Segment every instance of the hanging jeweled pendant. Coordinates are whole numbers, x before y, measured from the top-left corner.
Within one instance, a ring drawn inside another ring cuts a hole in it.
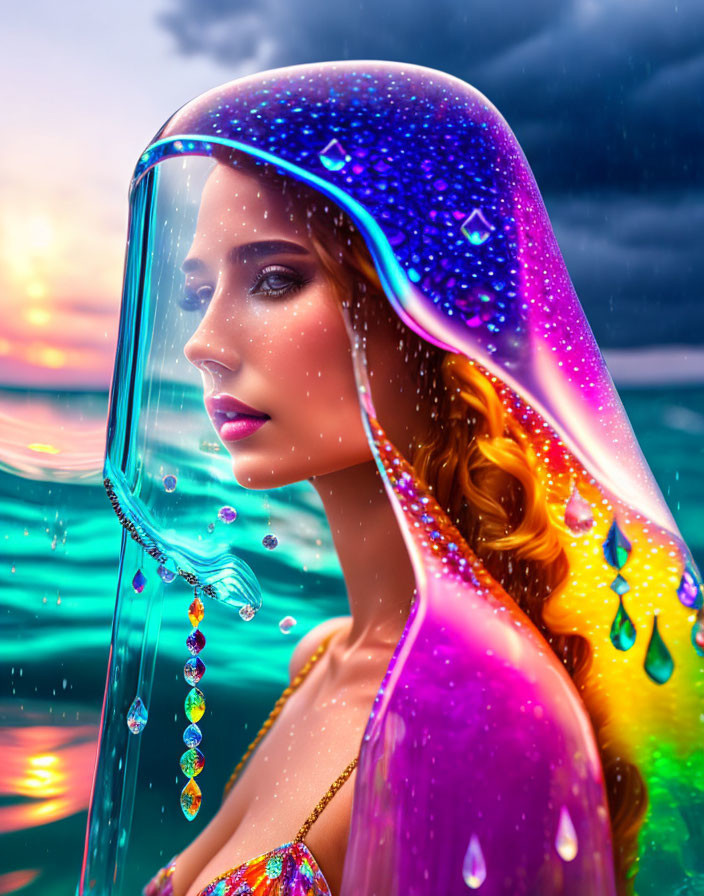
[[[674,670],[674,661],[658,630],[658,617],[654,615],[653,627],[645,658],[644,667],[647,674],[656,684],[663,684],[668,681]]]
[[[187,820],[192,821],[196,816],[201,806],[202,796],[200,789],[192,777],[181,792],[180,801],[183,812]]]
[[[195,777],[203,770],[204,764],[204,756],[199,750],[194,747],[185,751],[180,758],[180,765],[183,772],[187,777]]]
[[[146,578],[139,568],[133,578],[132,583],[133,588],[136,593],[140,593],[143,591],[146,584]]]
[[[632,548],[631,544],[619,527],[615,519],[614,519],[608,532],[607,537],[603,544],[603,550],[606,561],[612,566],[619,569],[626,563]]]
[[[204,617],[204,607],[200,598],[196,597],[189,606],[188,615],[189,620],[193,628],[197,628]]]
[[[626,593],[630,590],[630,586],[624,577],[619,573],[613,581],[610,586],[613,591],[620,596],[624,595]]]
[[[127,724],[130,730],[134,734],[140,734],[146,725],[148,718],[148,712],[139,695],[134,700],[129,709],[126,718]]]
[[[616,649],[623,651],[629,650],[635,642],[636,638],[636,631],[632,621],[628,615],[624,607],[622,598],[619,594],[619,606],[611,627],[610,634],[610,638],[613,645]]]
[[[594,519],[591,505],[582,497],[575,484],[569,499],[565,507],[565,512],[564,517],[566,525],[573,531],[579,533],[587,531],[594,525]]]

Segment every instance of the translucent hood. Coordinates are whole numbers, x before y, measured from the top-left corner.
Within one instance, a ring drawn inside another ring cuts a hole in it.
[[[132,183],[130,228],[106,456],[105,487],[124,528],[117,610],[83,880],[100,880],[103,892],[129,892],[175,852],[186,868],[200,821],[210,818],[223,848],[258,825],[254,800],[284,790],[273,817],[317,799],[334,778],[332,728],[358,757],[343,868],[326,870],[345,896],[448,893],[625,893],[640,864],[643,886],[680,884],[697,864],[685,845],[665,833],[682,828],[702,797],[702,659],[704,652],[701,577],[648,468],[568,275],[531,170],[507,123],[479,91],[441,72],[395,63],[364,61],[297,66],[249,76],[202,95],[171,117],[139,160]],[[290,741],[311,765],[293,784],[294,767],[284,764],[280,789],[272,750],[293,717],[284,714],[249,761],[263,784],[250,787],[238,828],[211,799],[295,672],[291,654],[297,637],[321,622],[297,655],[302,663],[330,633],[353,624],[339,681],[369,643],[377,591],[380,629],[393,650],[382,665],[367,664],[373,697],[357,730],[334,703],[319,730]],[[203,733],[178,772],[179,730],[204,708]],[[243,869],[202,894],[246,892]],[[166,729],[176,768],[164,766]],[[187,690],[173,683],[185,659]],[[198,665],[207,636],[207,679]]]

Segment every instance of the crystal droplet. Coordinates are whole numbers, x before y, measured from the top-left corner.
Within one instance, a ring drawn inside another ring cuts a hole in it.
[[[279,628],[282,633],[286,634],[297,624],[295,618],[291,616],[286,616],[280,620],[279,624]]]
[[[191,778],[181,793],[180,801],[183,812],[187,820],[193,820],[197,815],[201,805],[202,797],[200,789],[194,780]]]
[[[195,629],[204,618],[204,606],[200,598],[196,597],[189,606],[188,613],[188,617],[191,624]]]
[[[702,590],[695,571],[690,561],[687,561],[680,583],[677,590],[677,594],[680,601],[684,606],[697,609],[702,606]]]
[[[631,544],[619,527],[614,518],[608,533],[606,539],[603,543],[603,550],[606,561],[612,566],[619,569],[624,565],[627,560],[631,550]]]
[[[196,629],[189,634],[186,640],[186,646],[190,653],[194,656],[196,655],[204,648],[206,641],[205,637],[199,629]]]
[[[692,644],[696,653],[700,656],[704,656],[704,619],[698,619],[694,624],[692,629],[691,636]]]
[[[180,766],[185,776],[191,778],[197,776],[204,769],[204,757],[201,751],[195,748],[190,748],[183,753],[180,759]]]
[[[555,847],[558,854],[565,862],[570,862],[576,857],[578,850],[578,843],[575,829],[567,807],[562,806],[560,813],[555,843]]]
[[[223,522],[227,524],[234,522],[237,518],[237,511],[232,507],[228,505],[221,507],[218,513],[218,518]]]
[[[328,170],[333,171],[340,171],[351,158],[346,152],[338,140],[333,137],[319,154],[319,158],[324,167]]]
[[[612,582],[610,586],[613,591],[620,596],[624,595],[626,593],[630,590],[630,586],[624,577],[619,574],[618,573],[616,577]]]
[[[270,550],[272,550],[278,546],[278,540],[276,536],[272,534],[267,534],[262,540],[263,546]]]
[[[166,583],[170,583],[174,581],[176,574],[172,571],[162,565],[159,565],[157,570],[158,574],[162,580]]]
[[[669,680],[674,669],[674,661],[658,630],[658,617],[654,615],[653,627],[645,658],[644,667],[647,674],[656,684],[663,684]]]
[[[471,244],[476,245],[480,245],[486,242],[494,228],[488,221],[481,210],[475,208],[461,225],[461,231]]]
[[[204,714],[206,706],[204,696],[198,688],[194,687],[188,693],[185,699],[184,706],[185,714],[189,722],[196,723],[201,719]]]
[[[206,669],[205,665],[200,657],[193,657],[186,662],[184,668],[184,677],[187,683],[193,686],[199,683],[205,673]]]
[[[464,858],[462,871],[464,880],[467,886],[471,889],[478,889],[485,880],[487,874],[485,861],[477,835],[473,834],[470,839],[468,847]]]
[[[256,613],[255,608],[248,604],[239,609],[239,614],[241,618],[245,621],[249,621],[255,617]]]
[[[622,597],[619,595],[619,606],[611,627],[610,634],[610,638],[613,645],[616,649],[623,651],[629,650],[635,642],[636,638],[636,631],[632,621],[628,615],[624,607]]]
[[[186,746],[190,748],[198,746],[202,739],[202,734],[199,727],[195,724],[190,724],[185,730],[183,736],[183,740]]]
[[[146,584],[146,578],[140,568],[138,570],[133,578],[132,583],[133,588],[136,593],[142,593]]]
[[[594,519],[591,505],[583,497],[578,490],[575,484],[565,508],[565,512],[564,517],[566,525],[574,532],[584,532],[589,530],[594,523]]]
[[[146,725],[148,718],[148,714],[147,710],[139,696],[136,696],[128,711],[126,718],[127,724],[130,730],[134,734],[140,734]]]
[[[177,484],[177,480],[176,476],[172,475],[167,475],[163,477],[162,481],[165,491],[169,493],[173,492],[176,488]]]

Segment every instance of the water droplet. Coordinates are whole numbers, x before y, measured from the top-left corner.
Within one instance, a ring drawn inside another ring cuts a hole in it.
[[[198,688],[194,687],[188,693],[185,699],[184,705],[186,717],[188,718],[189,722],[196,723],[201,719],[205,711],[206,706],[204,696]]]
[[[327,170],[334,171],[340,171],[351,158],[346,152],[338,140],[334,137],[319,154],[320,161]]]
[[[137,572],[133,578],[132,583],[133,588],[136,593],[142,593],[143,590],[146,584],[146,578],[139,568]]]
[[[575,483],[569,499],[565,507],[565,512],[564,517],[566,525],[572,530],[579,533],[587,531],[591,528],[594,523],[594,519],[591,505],[580,493]]]
[[[246,621],[253,619],[256,614],[255,608],[250,605],[245,605],[239,609],[239,614],[242,619]]]
[[[461,225],[461,231],[468,240],[474,245],[481,245],[487,240],[495,228],[489,222],[480,209],[474,209]]]
[[[631,550],[631,544],[619,527],[614,518],[608,533],[606,539],[603,543],[603,550],[606,561],[612,566],[619,569],[626,563]]]
[[[674,669],[674,661],[658,630],[658,617],[654,615],[653,627],[645,658],[644,667],[647,674],[656,684],[663,684],[669,680]]]
[[[272,534],[267,534],[262,540],[263,546],[270,550],[272,550],[278,546],[278,540],[276,536]]]
[[[187,820],[193,820],[196,816],[200,808],[202,800],[202,795],[200,789],[194,780],[190,779],[188,783],[184,788],[181,794],[180,801],[183,812]]]
[[[473,834],[470,839],[463,863],[462,873],[465,882],[470,889],[477,889],[482,885],[486,878],[487,874],[485,861],[477,835]]]
[[[232,507],[228,505],[221,507],[218,513],[218,517],[223,523],[230,524],[236,520],[238,515],[236,510]]]
[[[200,774],[204,767],[204,756],[201,751],[193,747],[184,752],[180,759],[180,766],[185,776],[192,778]]]
[[[636,638],[636,631],[632,621],[628,615],[624,607],[622,597],[619,595],[619,606],[611,627],[610,634],[610,638],[613,645],[616,649],[623,651],[629,650],[635,642]]]
[[[169,493],[173,492],[176,488],[177,484],[177,477],[171,474],[164,476],[162,480],[165,491]]]
[[[624,577],[619,573],[613,581],[610,586],[613,591],[620,596],[624,595],[626,593],[630,590],[630,586]]]
[[[190,653],[194,656],[198,654],[202,650],[205,645],[206,641],[205,637],[199,629],[196,629],[189,634],[186,640],[186,646]]]
[[[555,842],[555,847],[558,854],[565,862],[570,862],[576,857],[578,850],[578,845],[576,833],[571,817],[566,806],[563,806],[560,813],[557,832]]]
[[[176,574],[162,565],[159,565],[157,570],[158,574],[162,580],[166,583],[170,583],[174,581]]]
[[[684,606],[697,609],[702,606],[702,590],[695,570],[690,561],[688,560],[685,567],[680,583],[677,590],[677,594],[680,601]]]
[[[205,665],[200,657],[193,657],[186,662],[184,668],[184,677],[188,684],[193,686],[199,683],[205,673],[206,669]]]
[[[294,617],[290,616],[285,616],[279,623],[279,628],[282,633],[286,634],[296,625],[296,621]]]
[[[191,624],[195,629],[204,618],[204,606],[200,598],[196,597],[189,606],[188,613],[188,617]]]
[[[148,718],[148,712],[139,695],[134,700],[129,709],[126,718],[127,724],[130,730],[134,734],[140,734],[146,725]]]
[[[190,724],[185,730],[183,736],[183,740],[186,746],[190,748],[198,746],[202,739],[202,734],[200,728],[195,724]]]

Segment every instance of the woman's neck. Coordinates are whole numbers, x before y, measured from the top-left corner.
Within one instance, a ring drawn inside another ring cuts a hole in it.
[[[384,643],[397,643],[407,620],[415,588],[415,580],[407,548],[375,462],[371,461],[310,479],[322,501],[344,577],[353,622],[345,646],[350,649]]]

